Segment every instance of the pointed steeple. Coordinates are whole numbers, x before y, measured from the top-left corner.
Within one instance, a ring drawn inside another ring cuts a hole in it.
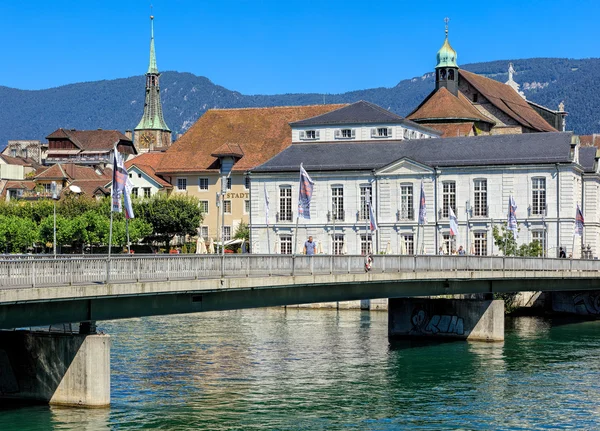
[[[147,73],[150,74],[159,74],[158,70],[156,60],[154,40],[154,35],[153,22],[154,16],[150,15],[151,25],[151,30],[150,53],[150,58],[149,65]]]

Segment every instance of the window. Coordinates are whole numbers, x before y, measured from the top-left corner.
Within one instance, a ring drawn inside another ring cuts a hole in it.
[[[541,215],[545,213],[546,199],[546,182],[545,178],[532,178],[532,215]]]
[[[245,214],[249,214],[250,212],[250,200],[245,200],[244,203],[244,212]]]
[[[444,254],[449,255],[447,254],[452,254],[456,249],[455,242],[453,238],[451,237],[449,233],[446,233],[442,235],[442,245]]]
[[[372,185],[361,185],[360,188],[360,212],[359,214],[360,220],[369,220],[369,213],[368,204],[372,204]]]
[[[292,190],[291,186],[281,186],[279,189],[279,221],[292,221],[293,214],[292,213]]]
[[[250,189],[250,178],[251,177],[247,176],[245,178],[245,189],[248,190]]]
[[[200,233],[201,237],[206,239],[207,238],[209,237],[209,227],[207,226],[201,226],[200,229]]]
[[[342,234],[335,234],[333,240],[333,254],[336,255],[340,255],[344,253],[344,235]]]
[[[442,200],[443,198],[442,207],[442,215],[445,219],[449,217],[449,207],[451,207],[456,215],[456,182],[443,182],[443,187]]]
[[[367,254],[367,246],[368,248],[368,252],[372,254],[372,235],[368,234],[361,234],[361,255],[365,255]]]
[[[403,134],[404,139],[409,139],[410,137],[410,131],[408,129],[404,129]]]
[[[375,128],[371,129],[371,135],[372,137],[383,138],[392,137],[392,128],[382,127],[378,128]]]
[[[45,194],[46,193],[51,193],[52,191],[52,184],[50,183],[46,183],[44,184],[43,185]]]
[[[232,212],[232,205],[231,200],[225,200],[224,203],[224,213],[229,214]]]
[[[198,189],[202,191],[207,191],[208,189],[208,178],[204,178],[200,177],[198,179]]]
[[[412,234],[406,234],[402,236],[403,246],[403,252],[406,252],[407,255],[411,255],[415,254],[414,243],[414,235]]]
[[[316,130],[309,130],[305,131],[300,131],[299,134],[300,139],[304,139],[309,140],[319,139],[320,135],[320,132]]]
[[[149,198],[151,195],[151,188],[147,187],[148,188],[143,188],[144,198]]]
[[[413,197],[413,184],[409,185],[401,185],[400,192],[400,220],[414,220]]]
[[[342,129],[340,130],[336,130],[335,133],[335,138],[348,139],[354,139],[356,135],[355,130],[356,129]]]
[[[540,244],[542,251],[542,256],[546,256],[546,244],[545,231],[543,230],[533,230],[532,233],[532,241],[536,241]]]
[[[476,93],[474,93],[472,98],[474,103],[477,103],[478,101],[478,94]]]
[[[332,212],[334,220],[344,220],[344,207],[343,190],[343,186],[332,186]]]
[[[474,232],[474,241],[475,241],[474,245],[475,255],[480,256],[486,256],[487,254],[487,232]]]
[[[231,190],[232,184],[232,180],[230,176],[228,179],[227,177],[227,190]]]
[[[12,148],[11,151],[11,156],[13,157],[17,157],[17,150],[16,148]]]
[[[142,174],[140,173],[138,173],[138,178],[142,178]]]
[[[280,238],[280,253],[283,254],[292,254],[292,236],[290,235],[281,235]]]
[[[199,207],[200,211],[204,214],[208,214],[209,208],[209,201],[207,200],[201,200],[199,203]]]
[[[133,174],[131,173],[128,174],[129,178],[133,178]]]
[[[231,239],[231,226],[223,226],[223,232],[222,230],[223,235],[222,236],[223,242],[232,240]]]
[[[487,180],[483,179],[474,180],[474,199],[473,216],[479,217],[483,216],[487,216]]]
[[[187,188],[187,179],[185,178],[178,178],[177,181],[177,187],[178,191],[185,191]]]
[[[132,189],[131,193],[134,198],[138,198],[138,190],[140,190],[136,187],[137,188],[132,188]]]

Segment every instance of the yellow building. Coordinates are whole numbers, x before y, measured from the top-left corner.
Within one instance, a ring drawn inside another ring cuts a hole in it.
[[[202,237],[220,240],[219,231],[223,225],[223,237],[225,242],[233,236],[240,222],[249,223],[251,200],[247,172],[273,157],[292,144],[292,135],[289,123],[320,115],[339,108],[346,105],[313,105],[309,106],[232,109],[217,109],[209,110],[179,139],[166,151],[157,169],[157,173],[173,184],[173,194],[185,194],[197,197],[201,200],[204,214],[201,230]],[[217,202],[224,201],[223,212]]]

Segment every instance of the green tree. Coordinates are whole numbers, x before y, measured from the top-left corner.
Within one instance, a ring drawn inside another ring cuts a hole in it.
[[[176,235],[194,235],[202,220],[202,215],[199,206],[199,200],[194,197],[177,195],[169,197],[158,194],[151,198],[138,201],[133,209],[136,216],[148,222],[152,228],[152,234],[147,237],[164,242],[167,247],[171,239]]]
[[[499,250],[501,250],[505,256],[516,255],[518,249],[516,240],[512,231],[507,229],[507,224],[506,222],[499,226],[494,224],[492,233],[493,235],[494,241]]]
[[[25,252],[30,248],[32,248],[34,244],[38,239],[38,232],[36,224],[32,220],[15,216],[8,216],[0,215],[0,242],[2,251],[11,252]]]
[[[236,230],[234,235],[234,239],[244,239],[248,240],[249,239],[250,231],[249,226],[248,224],[244,222],[240,222]]]

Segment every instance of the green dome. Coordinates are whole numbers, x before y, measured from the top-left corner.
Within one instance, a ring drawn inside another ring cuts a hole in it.
[[[456,51],[452,48],[448,40],[448,37],[446,33],[446,37],[443,45],[437,53],[437,62],[436,69],[444,67],[451,67],[458,68],[456,61],[457,55]]]

